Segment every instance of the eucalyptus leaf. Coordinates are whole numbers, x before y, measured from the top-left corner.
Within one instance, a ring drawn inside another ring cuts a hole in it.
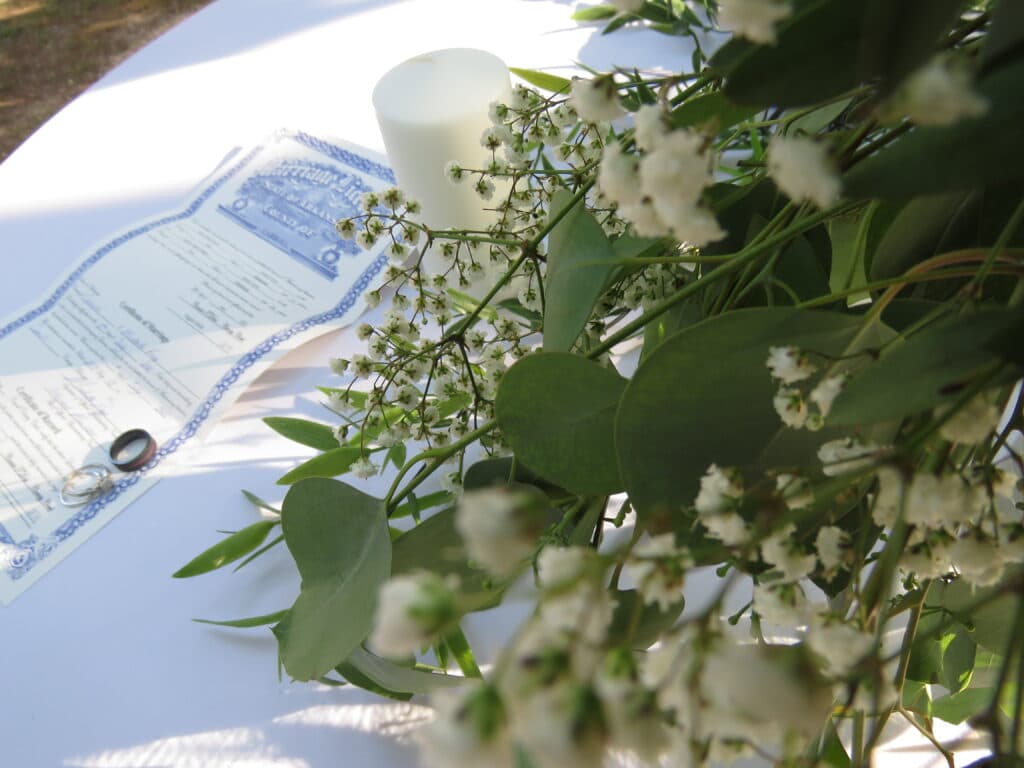
[[[976,90],[989,103],[986,112],[978,117],[964,119],[948,126],[924,126],[918,127],[851,168],[843,180],[844,193],[853,198],[876,197],[906,198],[921,195],[973,189],[1024,176],[1024,155],[1020,152],[1019,127],[1024,121],[1024,99],[1019,97],[1024,87],[1024,56],[988,72],[976,85]]]
[[[223,620],[193,619],[194,622],[198,623],[235,628],[252,628],[274,624],[282,620],[287,615],[287,610],[283,610],[264,615],[232,620]]]
[[[906,0],[897,3],[886,0],[812,0],[796,4],[791,16],[776,25],[778,43],[757,45],[727,45],[712,58],[710,66],[726,75],[724,93],[736,103],[786,107],[808,105],[834,97],[860,84],[881,78],[891,87],[902,77],[927,59],[941,35],[953,23],[961,4],[960,0]]]
[[[452,493],[445,491],[439,491],[421,496],[411,495],[409,500],[395,508],[391,516],[392,521],[406,516],[417,514],[426,510],[451,502],[453,498]]]
[[[836,399],[827,420],[829,426],[853,426],[893,420],[951,401],[982,370],[1014,354],[1024,325],[1024,310],[986,309],[969,315],[946,318],[922,330],[903,343],[891,345],[881,358],[848,381]],[[1018,375],[1010,371],[1008,378]]]
[[[466,682],[464,677],[435,673],[414,668],[400,666],[373,654],[361,647],[356,647],[346,660],[347,665],[357,670],[378,685],[395,692],[418,694],[429,694],[441,689],[456,687]]]
[[[385,698],[404,702],[410,700],[414,694],[410,692],[396,691],[381,685],[365,674],[356,666],[346,661],[338,665],[335,669],[347,682],[357,687]]]
[[[840,99],[816,109],[794,119],[789,122],[787,133],[792,134],[797,133],[816,134],[836,120],[850,105],[852,99]]]
[[[990,68],[994,66],[1024,49],[1024,4],[1016,0],[998,0],[992,15],[991,28],[981,53],[981,60],[984,68]]]
[[[267,417],[262,420],[272,429],[283,436],[297,443],[323,451],[339,448],[339,444],[332,428],[327,425],[307,420],[287,417]]]
[[[879,239],[871,264],[871,278],[877,280],[901,275],[914,265],[947,249],[952,245],[951,237],[956,235],[957,223],[965,218],[961,215],[976,196],[971,192],[954,192],[938,195],[929,195],[916,198],[910,201],[896,214]]]
[[[953,724],[960,724],[985,710],[995,694],[995,690],[984,688],[969,688],[962,691],[945,696],[933,701],[931,707],[932,716]]]
[[[865,255],[871,219],[877,207],[873,205],[855,213],[837,217],[831,220],[827,226],[832,245],[832,255],[829,278],[829,286],[832,292],[838,292],[857,289],[867,282],[865,270]],[[848,304],[853,303],[859,297],[855,294],[846,300]]]
[[[548,73],[535,70],[510,67],[509,71],[532,85],[547,91],[555,93],[567,93],[571,85],[571,81],[562,77]]]
[[[188,578],[213,571],[239,559],[259,548],[269,534],[279,523],[275,520],[258,521],[229,536],[200,554],[173,574],[173,578]]]
[[[383,502],[343,483],[327,479],[313,478],[295,484],[285,497],[282,510],[282,527],[286,542],[302,578],[301,594],[286,616],[272,629],[279,640],[281,661],[288,673],[298,681],[320,678],[349,656],[371,630],[378,587],[391,573],[391,545]]]
[[[505,373],[499,386],[495,404],[496,416],[505,438],[525,465],[546,479],[577,494],[608,494],[622,489],[616,459],[613,426],[615,410],[627,382],[614,371],[577,355],[544,352],[522,358]]]
[[[677,128],[686,128],[694,126],[711,126],[718,132],[750,118],[758,112],[760,108],[733,104],[722,92],[716,91],[698,95],[686,101],[671,111],[671,122]]]
[[[351,465],[361,458],[364,452],[359,446],[342,446],[336,447],[308,460],[288,472],[276,482],[280,485],[290,485],[307,478],[332,478],[347,472]]]
[[[545,351],[569,351],[583,330],[596,302],[602,294],[609,277],[617,265],[615,253],[600,225],[579,200],[558,223],[549,237],[545,291],[544,330],[543,343]],[[567,192],[559,191],[553,197],[551,210],[557,215],[571,203],[571,197]]]
[[[1015,615],[1018,601],[1024,598],[1009,594],[996,597],[981,607],[971,610],[969,606],[996,594],[995,589],[975,587],[961,580],[950,583],[934,584],[929,594],[928,605],[942,608],[953,613],[960,622],[968,626],[971,639],[979,646],[1000,656],[1006,652],[1012,631],[1012,623],[1008,618]]]
[[[603,20],[615,16],[617,12],[616,7],[609,5],[598,5],[600,6],[587,7],[576,10],[571,17],[574,21],[592,21]]]
[[[781,308],[760,308],[733,311],[686,328],[663,342],[639,368],[624,393],[615,420],[615,440],[623,481],[638,513],[643,516],[672,511],[691,505],[698,491],[700,479],[710,464],[741,467],[755,463],[783,426],[772,404],[776,388],[765,365],[770,347],[790,345],[831,355],[843,354],[863,322],[860,318],[841,314]]]

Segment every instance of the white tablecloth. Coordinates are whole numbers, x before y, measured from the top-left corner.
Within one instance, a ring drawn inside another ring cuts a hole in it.
[[[312,389],[331,380],[324,361],[351,345],[351,335],[332,333],[300,348],[256,382],[205,440],[163,470],[160,483],[7,608],[0,608],[0,765],[22,768],[60,765],[147,768],[158,766],[412,766],[414,753],[399,738],[423,712],[414,706],[388,704],[359,691],[277,681],[275,641],[267,630],[225,630],[194,624],[191,617],[230,618],[266,613],[290,605],[298,591],[297,577],[283,549],[242,571],[177,582],[170,573],[218,538],[217,529],[237,529],[255,520],[255,512],[238,491],[244,487],[274,502],[284,495],[274,480],[308,453],[270,432],[259,419],[267,415],[322,414]],[[407,57],[436,48],[467,46],[489,49],[514,66],[571,70],[574,59],[599,68],[619,63],[643,67],[682,65],[689,55],[681,40],[625,30],[607,38],[570,20],[574,2],[540,0],[219,0],[126,61],[55,117],[0,166],[0,246],[7,279],[0,281],[0,316],[8,316],[42,295],[59,274],[99,239],[135,221],[173,207],[232,150],[286,126],[383,150],[370,102],[371,87],[386,70]],[[500,629],[477,621],[472,628],[478,642],[493,647]]]

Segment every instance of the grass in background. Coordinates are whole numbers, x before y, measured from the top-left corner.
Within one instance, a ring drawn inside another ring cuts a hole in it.
[[[0,0],[0,162],[49,117],[137,49],[212,0]]]

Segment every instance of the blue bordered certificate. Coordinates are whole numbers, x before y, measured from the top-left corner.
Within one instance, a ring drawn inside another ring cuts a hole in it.
[[[362,295],[373,286],[387,259],[379,250],[365,252],[337,236],[333,223],[356,212],[361,194],[395,183],[382,157],[353,146],[326,142],[303,133],[281,132],[218,169],[182,209],[132,227],[85,255],[43,300],[0,325],[0,601],[7,604],[155,482],[160,464],[196,435],[257,376],[285,352],[326,329],[351,322],[362,312]],[[153,459],[139,471],[115,475],[111,490],[85,505],[69,509],[58,500],[63,478],[76,467],[103,460],[113,437],[135,426],[149,430],[160,445]]]

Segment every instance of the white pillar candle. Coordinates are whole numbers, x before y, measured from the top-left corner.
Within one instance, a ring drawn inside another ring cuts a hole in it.
[[[495,101],[507,101],[512,92],[508,68],[498,57],[482,50],[459,48],[437,51],[417,56],[398,65],[383,76],[374,89],[373,102],[389,159],[399,186],[411,198],[418,200],[422,207],[422,222],[431,228],[484,229],[495,221],[494,205],[500,200],[500,186],[489,202],[482,200],[469,183],[452,184],[443,173],[448,161],[455,161],[464,167],[481,168],[490,159],[489,152],[481,144],[481,136],[490,125],[488,106]]]

